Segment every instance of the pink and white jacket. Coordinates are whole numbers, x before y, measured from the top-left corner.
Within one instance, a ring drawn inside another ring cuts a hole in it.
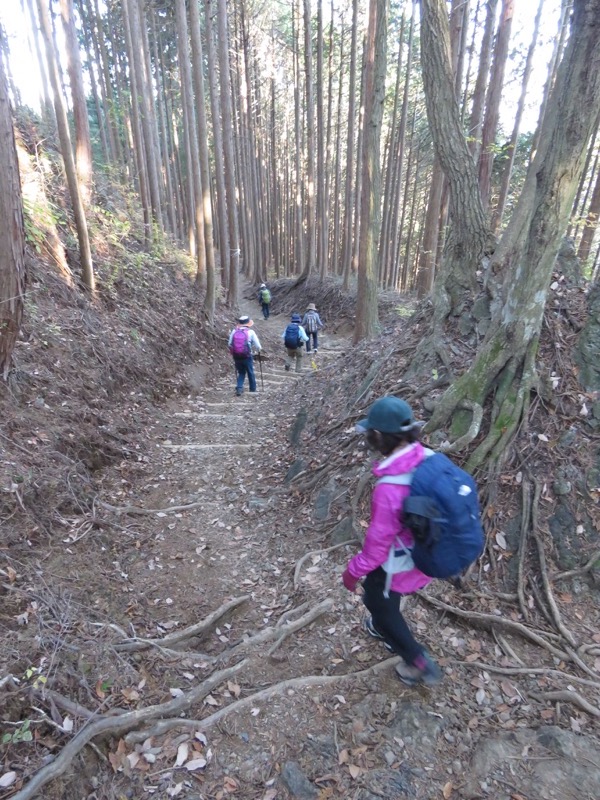
[[[398,538],[408,549],[412,548],[414,541],[411,531],[401,523],[401,511],[404,500],[409,494],[411,488],[407,485],[398,485],[381,483],[375,486],[372,496],[371,507],[371,518],[361,552],[351,559],[348,565],[349,573],[356,578],[361,578],[386,563],[390,549]],[[413,443],[391,455],[373,466],[373,474],[378,478],[389,475],[395,476],[408,473],[415,469],[425,458],[425,449],[421,443]],[[394,574],[391,583],[391,591],[403,594],[409,594],[417,591],[430,583],[432,579],[416,568]]]

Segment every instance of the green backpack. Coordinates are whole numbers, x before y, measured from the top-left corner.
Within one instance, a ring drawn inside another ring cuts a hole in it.
[[[271,303],[271,294],[269,289],[266,288],[261,291],[261,295],[262,303],[267,304]]]

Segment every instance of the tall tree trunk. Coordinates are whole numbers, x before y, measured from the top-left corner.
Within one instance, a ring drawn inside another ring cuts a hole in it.
[[[600,170],[598,170],[591,199],[586,218],[584,229],[577,253],[578,257],[582,262],[586,262],[589,258],[598,224],[598,220],[600,215]]]
[[[222,124],[225,177],[225,182],[230,253],[229,270],[229,280],[227,300],[229,306],[234,307],[238,304],[239,266],[240,257],[238,217],[236,195],[235,161],[233,135],[232,102],[229,57],[229,36],[226,0],[217,0],[219,38],[218,43],[219,76],[220,86],[220,101]],[[211,5],[211,0],[207,0],[207,7]]]
[[[95,280],[85,211],[80,192],[72,149],[66,110],[63,97],[56,55],[53,43],[52,26],[48,8],[44,0],[37,0],[41,31],[46,51],[48,70],[54,98],[54,105],[66,178],[73,209],[79,245],[83,284],[89,292],[93,294],[95,290]]]
[[[307,242],[306,261],[302,274],[302,279],[308,278],[314,270],[316,262],[316,199],[315,160],[315,118],[312,57],[311,8],[309,0],[303,0],[304,20],[304,56],[305,60],[306,134],[307,149],[306,158],[306,173],[307,215],[306,220]]]
[[[215,265],[212,208],[210,185],[211,178],[210,171],[208,137],[208,129],[206,113],[206,100],[204,84],[203,67],[204,62],[200,24],[199,5],[198,0],[194,0],[190,4],[190,19],[193,72],[198,125],[198,137],[202,193],[205,251],[206,249],[206,292],[203,307],[204,319],[210,324],[214,323],[215,300]]]
[[[480,195],[476,170],[464,136],[451,65],[448,17],[444,0],[421,0],[422,19],[421,32],[421,59],[428,117],[436,153],[449,184],[451,229],[446,244],[441,274],[434,287],[434,314],[437,325],[451,312],[461,307],[464,293],[470,294],[476,289],[476,271],[481,268],[482,260],[491,247],[490,237]]]
[[[26,275],[25,264],[25,245],[20,176],[9,96],[9,90],[2,48],[0,46],[0,172],[3,182],[3,190],[0,194],[0,376],[6,381],[11,365],[13,351],[20,331],[23,308]]]
[[[323,0],[317,0],[317,64],[316,87],[317,133],[317,163],[316,170],[317,186],[317,260],[319,267],[319,275],[322,281],[327,273],[327,210],[325,188],[329,166],[326,162],[327,147],[328,141],[325,126],[325,118],[323,84],[323,53],[324,41],[323,18]],[[329,90],[329,99],[332,94]],[[328,89],[331,90],[331,82]]]
[[[491,60],[494,35],[495,19],[498,0],[487,0],[487,12],[479,58],[479,66],[473,96],[471,113],[469,123],[469,147],[474,157],[478,160],[481,147],[481,137],[486,91]]]
[[[112,155],[108,141],[107,133],[108,129],[106,114],[106,105],[101,102],[98,90],[98,82],[96,78],[92,56],[93,48],[90,36],[91,20],[87,17],[82,0],[78,0],[78,10],[80,18],[82,22],[82,29],[84,40],[85,51],[87,55],[87,63],[86,65],[92,91],[96,113],[103,155],[106,164],[110,163],[112,159]]]
[[[42,114],[48,117],[49,119],[54,120],[54,112],[48,80],[47,69],[42,53],[41,49],[38,23],[33,4],[34,0],[26,0],[29,15],[33,32],[33,39],[40,75],[42,86]]]
[[[208,0],[204,0],[207,56],[211,109],[216,189],[216,206],[218,223],[219,245],[219,258],[221,269],[221,282],[224,288],[228,288],[229,280],[230,239],[228,228],[226,183],[225,178],[223,136],[219,99],[217,59],[215,48],[215,41],[211,11],[213,4]]]
[[[92,183],[92,153],[87,104],[84,87],[79,45],[75,25],[73,0],[60,0],[60,8],[65,40],[65,45],[67,56],[67,64],[72,100],[75,131],[75,161],[81,196],[85,209],[91,204]]]
[[[521,84],[521,90],[511,136],[506,153],[507,160],[502,173],[498,199],[492,218],[492,229],[495,233],[501,224],[509,188],[522,117],[524,110],[528,84],[533,62],[533,57],[537,43],[540,22],[544,0],[540,0],[534,22],[534,27],[530,44],[527,54]]]
[[[341,269],[343,276],[343,287],[345,291],[349,288],[349,283],[352,255],[352,223],[354,203],[353,199],[354,177],[355,149],[356,93],[356,74],[358,27],[358,0],[352,0],[351,46],[350,59],[348,97],[348,122],[346,160],[346,175],[342,240],[341,259]]]
[[[387,17],[387,0],[370,0],[366,52],[364,138],[362,169],[361,219],[358,274],[357,313],[354,334],[354,342],[373,336],[376,332],[378,321],[377,290],[379,270],[377,249],[380,230],[381,179],[380,172],[380,138],[385,90]]]
[[[503,89],[506,64],[508,57],[508,49],[514,11],[514,0],[502,0],[501,16],[497,35],[492,67],[486,100],[486,108],[483,126],[481,150],[479,164],[479,182],[482,199],[485,208],[489,207],[491,188],[491,176],[494,157],[494,147],[498,124],[500,104]]]
[[[94,6],[92,10],[92,0],[87,0],[88,18],[91,22],[91,33],[97,62],[102,71],[103,80],[100,81],[102,98],[107,110],[108,128],[108,136],[114,163],[121,163],[123,159],[119,129],[119,118],[111,78],[110,67],[103,26],[103,21],[99,11],[98,0],[94,0]]]
[[[148,186],[154,219],[159,231],[163,231],[161,196],[157,162],[154,107],[143,44],[143,17],[138,0],[124,0],[124,6],[128,7],[129,22],[131,27],[132,40],[134,44],[131,54],[133,62],[136,92],[134,96],[134,102],[139,102],[141,113],[141,125],[143,133],[144,152],[148,179]]]
[[[206,259],[204,236],[203,190],[201,182],[199,159],[199,151],[191,73],[185,0],[175,0],[175,6],[177,26],[177,39],[179,62],[182,90],[182,97],[187,123],[184,127],[184,136],[186,140],[186,148],[191,156],[188,168],[192,186],[193,212],[195,226],[197,273],[197,281],[205,273]]]

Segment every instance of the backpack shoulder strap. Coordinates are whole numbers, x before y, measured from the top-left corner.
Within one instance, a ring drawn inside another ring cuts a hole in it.
[[[382,484],[403,485],[410,486],[412,482],[414,471],[400,475],[390,475],[384,476],[380,478],[376,481],[376,485]]]
[[[382,484],[401,485],[409,486],[412,484],[413,476],[418,467],[409,472],[399,475],[387,475],[380,478],[376,481],[376,485]],[[424,448],[425,458],[426,459],[435,454],[434,451],[428,448]]]

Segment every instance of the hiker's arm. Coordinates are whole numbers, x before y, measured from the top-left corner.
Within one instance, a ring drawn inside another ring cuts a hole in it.
[[[302,326],[299,326],[299,331],[300,337],[303,342],[308,342],[309,338],[304,329]]]
[[[390,502],[390,496],[384,486],[376,486],[373,495],[371,519],[365,538],[361,552],[352,559],[348,566],[350,573],[355,577],[360,578],[379,567],[386,562],[391,547],[400,529],[399,515],[397,505]]]
[[[253,331],[252,330],[251,340],[251,344],[253,344],[257,351],[260,352],[262,348],[259,340],[257,334]]]

